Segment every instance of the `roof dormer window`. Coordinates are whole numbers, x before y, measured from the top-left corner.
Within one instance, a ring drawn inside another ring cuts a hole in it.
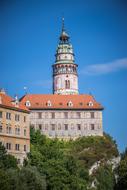
[[[50,100],[48,100],[46,104],[48,107],[51,107],[52,105]]]
[[[83,103],[81,102],[78,104],[81,106],[83,106]]]
[[[70,101],[66,104],[70,107],[74,106],[72,105],[74,104]]]
[[[89,107],[92,107],[93,106],[93,102],[91,100],[88,104]]]
[[[31,105],[29,100],[27,100],[25,104],[27,107],[30,107]]]

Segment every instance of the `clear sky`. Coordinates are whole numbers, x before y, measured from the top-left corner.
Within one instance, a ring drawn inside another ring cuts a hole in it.
[[[61,31],[61,19],[64,14],[65,20],[65,27],[71,38],[71,41],[74,48],[75,58],[76,62],[79,66],[78,70],[79,76],[79,89],[80,93],[92,93],[99,102],[105,107],[104,113],[104,130],[115,138],[121,152],[127,145],[127,1],[125,0],[71,0],[41,0],[1,0],[0,3],[0,87],[4,87],[10,95],[14,96],[16,93],[20,98],[24,93],[24,86],[28,86],[28,93],[52,93],[52,70],[51,66],[55,60],[54,56],[58,42],[58,38]]]

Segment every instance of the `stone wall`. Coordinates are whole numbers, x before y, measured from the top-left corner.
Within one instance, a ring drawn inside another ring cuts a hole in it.
[[[73,111],[67,110],[69,111],[62,111],[56,110],[52,111],[40,110],[41,111],[32,110],[30,116],[30,120],[31,126],[32,126],[36,129],[38,129],[44,134],[51,138],[55,138],[56,137],[62,139],[66,139],[70,138],[74,139],[79,137],[82,136],[88,136],[93,135],[93,136],[97,135],[101,136],[103,135],[102,120],[102,111],[80,111],[82,110]]]

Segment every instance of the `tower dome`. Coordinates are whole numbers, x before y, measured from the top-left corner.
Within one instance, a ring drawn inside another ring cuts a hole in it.
[[[64,25],[64,17],[62,20],[62,30],[59,40],[60,38],[61,43],[65,43],[68,42],[69,38],[69,36],[65,30]]]
[[[68,42],[69,37],[67,33],[64,31],[63,31],[60,36],[60,40],[65,43],[67,40]]]
[[[75,63],[74,58],[73,48],[70,42],[69,41],[69,36],[65,30],[64,25],[64,19],[63,17],[62,24],[62,30],[61,34],[59,38],[60,40],[58,45],[57,48],[55,56],[56,58],[55,62],[53,65],[53,93],[56,94],[78,94],[78,83],[77,66],[79,66]]]

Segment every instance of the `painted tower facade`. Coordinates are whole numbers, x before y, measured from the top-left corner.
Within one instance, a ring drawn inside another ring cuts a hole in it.
[[[55,63],[53,65],[53,94],[62,94],[66,95],[73,94],[78,94],[78,78],[77,69],[78,65],[75,63],[74,58],[73,48],[69,40],[69,36],[66,32],[64,26],[64,18],[63,20],[62,27],[62,31],[59,40],[60,40],[57,48],[55,57],[56,57]]]

